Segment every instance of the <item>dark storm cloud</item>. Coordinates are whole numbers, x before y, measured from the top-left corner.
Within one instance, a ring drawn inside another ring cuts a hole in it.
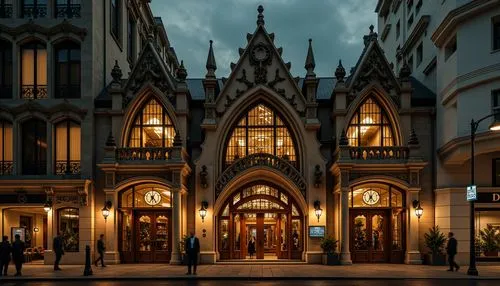
[[[208,50],[209,40],[214,40],[214,50],[218,68],[216,73],[218,77],[228,77],[230,70],[230,62],[236,63],[239,57],[238,48],[247,46],[246,33],[253,33],[256,27],[257,7],[260,3],[264,6],[265,26],[268,33],[275,33],[275,45],[283,48],[283,60],[292,62],[292,76],[305,76],[304,64],[307,51],[308,39],[312,37],[316,64],[316,75],[321,76],[332,76],[339,60],[342,59],[345,69],[349,70],[356,62],[362,50],[362,37],[367,33],[369,24],[376,25],[376,15],[374,11],[377,0],[214,0],[154,0],[151,4],[154,16],[161,16],[166,27],[169,39],[176,51],[178,58],[183,60],[191,78],[204,77],[206,71],[205,66]]]

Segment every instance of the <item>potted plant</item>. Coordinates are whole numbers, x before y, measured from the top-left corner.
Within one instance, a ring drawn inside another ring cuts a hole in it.
[[[492,257],[497,257],[500,249],[500,233],[497,233],[497,230],[490,225],[487,226],[487,227],[480,231],[481,242],[482,250],[485,256]]]
[[[440,231],[438,226],[433,226],[435,227],[430,228],[428,233],[424,233],[425,245],[430,251],[426,256],[427,264],[437,266],[442,266],[446,265],[446,256],[443,250],[446,239],[445,235]]]
[[[333,238],[333,236],[328,236],[330,237],[322,238],[321,241],[321,245],[320,245],[324,253],[322,257],[322,261],[324,265],[340,265],[340,258],[338,253],[336,252],[337,246],[338,241]]]

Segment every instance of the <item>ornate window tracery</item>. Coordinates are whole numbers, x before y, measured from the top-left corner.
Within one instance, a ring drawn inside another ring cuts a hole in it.
[[[348,140],[350,146],[376,147],[377,146],[394,146],[394,132],[390,122],[387,117],[385,112],[373,98],[368,98],[359,108],[352,118],[347,133]]]
[[[296,166],[297,164],[296,145],[291,135],[291,133],[279,114],[271,108],[263,104],[258,104],[241,117],[238,123],[233,129],[229,138],[226,144],[225,157],[225,168],[237,160],[246,156],[257,153],[264,153],[271,154],[286,160]]]
[[[172,121],[167,114],[165,108],[155,99],[151,99],[146,103],[141,111],[136,117],[129,136],[128,147],[143,148],[147,147],[156,148],[172,147],[175,134],[175,129]]]

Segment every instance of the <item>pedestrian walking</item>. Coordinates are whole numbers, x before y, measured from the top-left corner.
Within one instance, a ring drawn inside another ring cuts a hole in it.
[[[62,270],[59,266],[60,261],[64,253],[63,239],[59,231],[53,241],[53,250],[56,256],[55,262],[54,265],[54,269],[55,271]]]
[[[191,270],[193,266],[193,274],[196,275],[197,265],[197,261],[198,255],[200,251],[200,245],[199,240],[196,236],[195,238],[194,232],[190,232],[190,237],[187,238],[185,242],[186,253],[188,257],[188,273],[187,271],[186,275],[190,275],[192,273]]]
[[[16,233],[15,238],[15,240],[12,245],[12,258],[14,262],[16,268],[16,272],[15,276],[21,276],[22,274],[22,265],[24,262],[24,257],[25,243],[20,239],[20,235]]]
[[[455,256],[457,253],[457,241],[454,237],[454,236],[453,232],[449,232],[448,235],[448,241],[446,249],[447,251],[448,257],[449,269],[446,271],[454,271],[454,268],[458,271],[460,267],[459,266],[455,261]]]
[[[97,268],[98,264],[98,261],[101,261],[101,265],[102,267],[106,267],[104,263],[104,258],[103,260],[105,250],[104,235],[105,234],[100,234],[100,237],[97,243],[97,250],[99,254],[99,256],[94,262],[94,263]]]
[[[11,258],[12,247],[9,241],[8,240],[8,236],[3,236],[2,241],[0,245],[0,275],[1,277],[3,272],[3,276],[7,276],[8,272],[8,268]]]
[[[253,235],[248,243],[248,251],[250,258],[251,259],[252,259],[255,252],[256,251],[255,246],[255,237],[254,239]]]

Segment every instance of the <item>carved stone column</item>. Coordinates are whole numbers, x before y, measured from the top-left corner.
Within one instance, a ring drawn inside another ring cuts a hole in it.
[[[341,192],[341,264],[348,265],[352,264],[349,246],[349,203],[348,205],[349,197],[349,188],[342,187]]]
[[[421,255],[419,249],[419,221],[415,213],[415,209],[412,205],[412,202],[419,199],[418,195],[420,190],[410,190],[408,193],[406,205],[409,206],[407,216],[408,226],[406,229],[406,241],[407,241],[405,257],[405,264],[422,264]]]
[[[181,264],[182,261],[180,256],[181,254],[179,248],[179,243],[181,239],[181,227],[182,205],[182,200],[180,191],[181,190],[177,189],[173,191],[173,200],[172,209],[173,207],[172,216],[172,223],[173,221],[172,229],[173,233],[172,238],[172,250],[170,264]]]

